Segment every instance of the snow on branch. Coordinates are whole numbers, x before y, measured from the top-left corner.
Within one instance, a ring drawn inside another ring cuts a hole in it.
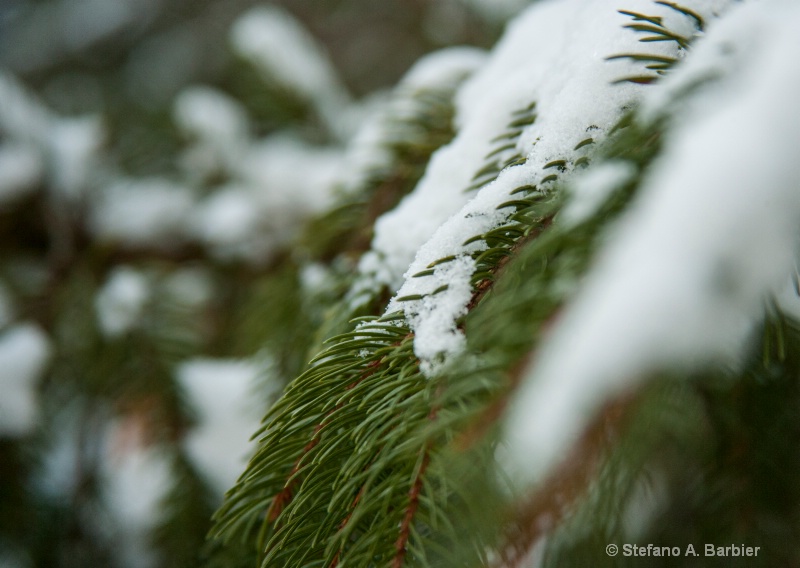
[[[0,137],[7,139],[0,148],[0,200],[23,193],[45,175],[59,194],[73,200],[83,194],[88,188],[105,135],[104,126],[98,116],[62,117],[51,111],[32,93],[13,76],[0,70]]]
[[[505,464],[523,480],[541,480],[603,405],[662,369],[680,367],[697,368],[714,363],[735,364],[752,329],[762,319],[769,296],[781,290],[795,270],[800,219],[800,175],[795,154],[800,140],[800,117],[794,95],[800,85],[800,70],[795,62],[800,45],[796,30],[800,22],[800,9],[788,2],[777,0],[736,7],[698,43],[689,61],[648,95],[645,107],[651,115],[677,109],[678,96],[684,99],[668,133],[665,149],[643,181],[639,196],[609,236],[609,241],[574,302],[568,308],[531,368],[508,419]],[[697,76],[705,76],[705,85],[697,88]],[[687,94],[686,84],[695,84],[694,92]]]
[[[642,65],[634,58],[614,58],[616,54],[642,52],[664,59],[677,59],[684,54],[684,41],[662,41],[643,44],[639,35],[627,25],[630,13],[651,12],[673,36],[690,37],[698,26],[696,19],[669,6],[645,0],[628,0],[611,11],[605,4],[583,0],[537,3],[515,20],[485,66],[466,82],[457,97],[457,135],[453,142],[436,153],[419,185],[399,206],[376,221],[373,249],[362,261],[361,271],[399,290],[386,313],[403,310],[416,337],[415,352],[427,373],[434,372],[442,357],[460,352],[465,342],[456,320],[465,314],[472,295],[471,281],[477,255],[489,247],[481,236],[506,224],[515,210],[502,206],[524,187],[530,192],[547,192],[555,180],[567,178],[574,169],[587,164],[593,148],[606,138],[612,128],[641,98],[646,86],[639,82],[618,80],[636,74]],[[726,2],[695,2],[699,11],[708,15]],[[476,172],[476,164],[489,164]],[[454,258],[457,262],[437,262]]]
[[[301,97],[311,104],[332,132],[342,137],[347,138],[348,125],[342,121],[342,112],[350,100],[350,96],[323,50],[297,20],[284,10],[276,6],[263,6],[254,8],[240,17],[232,29],[231,40],[235,51],[256,66],[266,80]]]

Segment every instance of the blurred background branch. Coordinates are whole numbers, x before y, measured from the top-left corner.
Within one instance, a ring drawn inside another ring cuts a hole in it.
[[[220,552],[204,542],[211,514],[252,451],[247,439],[283,384],[304,366],[324,309],[342,296],[341,280],[358,258],[337,253],[367,239],[370,223],[412,186],[434,146],[420,150],[414,144],[363,132],[393,124],[390,102],[408,115],[418,84],[392,95],[390,89],[423,54],[458,43],[488,48],[497,38],[505,21],[526,3],[441,0],[334,1],[288,0],[266,4],[252,0],[2,0],[0,10],[0,566],[139,566],[251,565],[251,550]],[[306,223],[338,203],[350,216],[345,232],[321,246],[311,232],[295,247]],[[450,136],[451,111],[447,97],[436,103],[445,117],[430,127],[439,146]],[[410,152],[411,169],[395,172],[390,166],[392,152]]]

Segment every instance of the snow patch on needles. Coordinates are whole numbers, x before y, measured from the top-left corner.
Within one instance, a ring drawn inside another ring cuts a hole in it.
[[[185,241],[194,204],[194,197],[190,189],[162,178],[117,179],[97,195],[89,225],[100,240],[116,242],[128,247],[154,247],[160,249],[167,249]]]
[[[35,190],[37,185],[42,179],[44,172],[44,161],[40,153],[32,145],[14,144],[1,144],[0,149],[0,207],[28,195]]]
[[[268,257],[275,244],[269,236],[264,234],[264,212],[260,211],[254,193],[250,188],[237,185],[229,185],[218,189],[201,203],[193,215],[194,232],[209,248],[215,257],[223,259],[245,258],[254,261]]]
[[[636,168],[628,162],[622,161],[609,161],[597,165],[575,176],[570,187],[571,199],[559,215],[559,223],[566,225],[576,225],[590,219],[616,189],[633,179],[636,173]]]
[[[436,268],[431,276],[413,277],[444,257],[464,258],[486,247],[481,240],[465,246],[465,241],[505,224],[513,213],[512,208],[496,209],[499,205],[512,199],[511,192],[523,186],[537,186],[542,192],[548,188],[544,180],[557,171],[569,174],[576,159],[587,155],[589,142],[599,142],[641,96],[644,86],[616,80],[639,71],[641,66],[624,59],[607,61],[608,56],[645,51],[663,56],[679,57],[676,43],[640,44],[638,35],[622,26],[630,20],[606,4],[588,0],[537,3],[512,23],[487,64],[464,84],[456,99],[459,133],[451,144],[436,152],[416,189],[395,209],[376,222],[372,253],[365,257],[361,269],[384,279],[386,284],[396,289],[403,270],[406,278],[386,313],[403,309],[416,336],[415,351],[429,372],[436,370],[432,360],[457,353],[464,340],[455,322],[465,311],[470,298],[468,291],[475,264],[460,262],[457,269]],[[475,165],[484,163],[496,136],[503,134],[496,126],[512,124],[516,114],[536,102],[534,123],[521,126],[515,149],[527,159],[524,164],[507,167],[475,195],[464,191],[473,182]],[[628,0],[615,8],[661,15],[666,23],[687,18],[674,10],[645,0]],[[565,160],[559,169],[548,168],[555,160]],[[446,286],[449,293],[432,294]],[[400,300],[422,296],[419,300]]]
[[[324,51],[313,38],[291,14],[276,6],[255,7],[239,19],[232,28],[231,39],[235,51],[257,67],[265,79],[299,95],[313,106],[332,131],[343,138],[347,138],[346,125],[342,120],[342,112],[349,103],[350,97]]]
[[[116,338],[136,327],[142,316],[146,305],[150,297],[151,287],[146,276],[133,268],[123,266],[115,269],[110,275],[98,294],[95,301],[95,307],[100,328],[109,338]]]
[[[181,161],[188,175],[193,175],[199,169],[201,176],[210,177],[215,171],[232,169],[246,148],[249,132],[249,125],[246,111],[239,102],[218,90],[202,86],[195,86],[183,90],[177,97],[173,105],[173,115],[176,124],[185,135],[193,139],[193,144],[182,154]]]
[[[54,122],[50,130],[48,151],[51,159],[51,177],[54,187],[63,195],[70,199],[76,200],[83,196],[98,164],[98,157],[105,135],[105,129],[99,116],[85,116],[74,118],[61,118]]]
[[[399,90],[413,92],[420,90],[450,90],[486,62],[487,56],[484,50],[472,47],[450,47],[431,53],[418,60],[403,78],[399,84]]]
[[[75,117],[61,117],[52,112],[33,94],[11,75],[0,71],[0,134],[5,135],[13,144],[20,144],[29,149],[36,149],[42,162],[41,166],[29,163],[27,167],[31,170],[44,166],[52,184],[58,193],[71,200],[82,197],[89,186],[98,162],[98,156],[105,137],[105,129],[100,118],[94,115]],[[28,171],[26,176],[16,172],[22,179],[16,183],[33,182],[31,177],[39,172]],[[32,155],[28,160],[34,159]]]
[[[48,361],[51,351],[50,342],[38,326],[31,323],[22,323],[9,328],[0,335],[0,404],[0,436],[21,436],[30,432],[37,423],[38,411],[36,384]]]
[[[288,135],[274,135],[249,145],[231,170],[233,181],[217,190],[202,201],[192,215],[192,233],[206,244],[215,256],[222,259],[242,259],[258,264],[269,260],[277,249],[293,239],[309,217],[327,209],[333,200],[333,189],[341,169],[341,152],[335,148],[313,146]]]
[[[414,352],[420,359],[420,367],[423,373],[428,374],[434,373],[441,361],[442,354],[460,353],[465,347],[465,337],[457,327],[457,319],[467,313],[467,306],[472,295],[472,289],[470,278],[475,269],[475,261],[468,255],[457,257],[454,261],[435,266],[433,278],[438,282],[446,282],[446,288],[439,292],[426,296],[415,302],[415,310],[406,312],[409,325],[415,332]],[[392,303],[387,312],[394,311]]]
[[[45,146],[50,126],[53,118],[49,110],[13,76],[8,73],[0,71],[0,132],[14,139],[35,144],[39,146]]]
[[[437,51],[422,58],[408,71],[389,98],[383,101],[366,117],[350,143],[345,158],[346,167],[342,170],[347,173],[340,183],[345,193],[356,193],[375,177],[380,176],[391,167],[393,157],[391,146],[403,142],[410,144],[418,140],[424,140],[425,132],[418,132],[419,126],[412,124],[430,112],[430,103],[424,95],[440,96],[449,99],[462,82],[485,62],[486,54],[483,50],[467,47],[454,47]]]
[[[274,232],[291,231],[290,240],[294,235],[297,227],[303,219],[326,210],[333,202],[333,185],[340,174],[342,157],[341,151],[335,148],[311,145],[289,135],[277,134],[252,144],[236,171],[242,182],[253,186],[258,191],[258,198],[267,213],[279,218],[268,220],[274,224]]]
[[[615,229],[581,293],[566,312],[529,373],[508,418],[506,463],[523,481],[541,480],[583,430],[602,405],[661,369],[736,361],[750,330],[762,317],[767,296],[780,290],[794,270],[800,232],[800,174],[795,153],[800,144],[800,113],[796,103],[800,74],[795,58],[800,51],[800,7],[790,1],[774,0],[737,7],[693,49],[695,64],[677,69],[652,95],[685,83],[686,75],[705,65],[718,79],[693,93],[667,137],[663,153],[644,181],[637,199]],[[734,51],[723,66],[719,57],[720,50]]]
[[[145,443],[136,437],[138,433],[130,430],[137,428],[122,420],[110,423],[105,458],[102,463],[105,480],[103,490],[110,514],[116,524],[112,542],[117,551],[120,566],[124,568],[154,568],[159,565],[159,557],[150,542],[152,531],[163,515],[163,501],[167,496],[173,481],[170,457],[166,450],[155,445]],[[108,526],[100,528],[108,531]]]
[[[198,424],[188,435],[185,440],[187,454],[200,471],[210,480],[220,496],[236,481],[253,449],[248,438],[257,427],[264,410],[262,406],[254,402],[258,379],[266,370],[263,365],[250,361],[194,359],[183,363],[177,370],[177,379],[182,388],[188,395],[189,401],[198,413]]]

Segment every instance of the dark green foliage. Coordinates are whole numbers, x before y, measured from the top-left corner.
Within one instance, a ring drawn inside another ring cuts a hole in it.
[[[202,552],[207,546],[205,541],[208,525],[205,521],[213,512],[216,503],[212,492],[203,482],[187,460],[183,456],[179,455],[174,458],[172,469],[174,478],[173,486],[162,505],[163,511],[160,525],[154,530],[152,546],[164,560],[162,565],[168,568],[189,568],[197,565],[198,561],[206,556]]]

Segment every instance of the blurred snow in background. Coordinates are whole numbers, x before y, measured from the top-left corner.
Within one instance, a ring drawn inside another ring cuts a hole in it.
[[[198,425],[184,441],[189,457],[208,477],[216,492],[221,494],[231,487],[243,470],[254,448],[249,440],[262,417],[263,403],[272,393],[257,389],[261,384],[258,378],[269,371],[269,366],[256,361],[200,359],[193,359],[183,363],[176,371],[179,384],[187,393],[189,400],[198,413]]]
[[[0,387],[2,391],[0,398],[0,436],[20,436],[31,432],[37,424],[39,411],[36,384],[47,364],[51,351],[48,339],[37,325],[30,323],[20,323],[0,332]]]
[[[248,440],[286,379],[279,368],[288,355],[240,332],[265,326],[252,312],[251,297],[279,306],[279,301],[258,295],[309,219],[330,209],[344,195],[355,195],[392,160],[385,147],[421,134],[395,131],[399,119],[417,119],[429,111],[415,99],[422,90],[447,96],[485,60],[483,49],[461,47],[443,51],[415,65],[392,95],[388,90],[424,54],[454,44],[492,45],[506,19],[522,6],[510,0],[491,9],[486,3],[457,0],[316,3],[308,1],[80,0],[5,0],[0,3],[0,462],[0,480],[22,498],[38,499],[26,551],[6,540],[2,520],[19,515],[14,502],[0,504],[0,565],[14,567],[34,563],[149,568],[161,565],[163,546],[188,547],[183,536],[154,547],[153,536],[169,514],[200,515],[195,537],[203,539],[211,511],[244,467],[254,445]],[[296,279],[329,293],[329,268],[298,258],[291,261],[307,268]],[[173,508],[182,483],[195,503],[191,513]],[[18,448],[24,448],[24,466],[13,470]]]

